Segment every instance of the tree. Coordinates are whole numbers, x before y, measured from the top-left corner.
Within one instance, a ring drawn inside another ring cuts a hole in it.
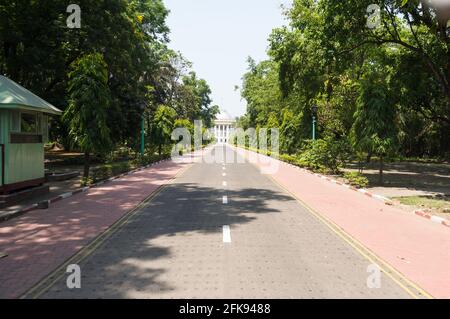
[[[194,134],[195,134],[194,130],[194,126],[192,122],[190,120],[186,119],[176,119],[174,123],[174,128],[180,128],[185,129],[188,131],[189,135],[191,138],[191,140],[189,141],[187,140],[183,142],[187,143],[184,145],[185,148],[190,149],[193,145]],[[180,136],[178,142],[180,142],[181,141],[183,137]]]
[[[277,64],[272,61],[263,61],[258,64],[252,59],[248,57],[248,72],[244,75],[241,95],[247,102],[247,112],[251,127],[255,127],[259,124],[261,126],[265,126],[270,113],[274,112],[278,113],[281,109],[281,93],[278,80],[278,71]]]
[[[388,123],[394,122],[397,132],[395,139],[403,155],[428,156],[448,158],[450,154],[450,120],[450,102],[448,87],[450,80],[450,47],[448,21],[450,11],[426,1],[412,0],[407,1],[385,0],[377,2],[381,8],[379,25],[373,29],[368,27],[367,7],[374,2],[370,0],[294,0],[291,8],[285,11],[289,24],[284,27],[274,29],[269,38],[269,60],[260,62],[248,59],[248,71],[244,74],[241,96],[247,100],[247,123],[252,127],[264,126],[271,112],[275,112],[283,120],[283,110],[287,110],[295,114],[297,131],[291,135],[292,129],[284,129],[281,121],[281,147],[284,152],[302,151],[302,145],[311,137],[311,106],[318,106],[317,128],[322,138],[339,143],[348,139],[355,125],[356,111],[365,116],[366,110],[361,107],[360,97],[362,90],[370,91],[365,83],[373,74],[386,79],[385,83],[377,86],[375,100],[383,97],[385,103],[395,109],[395,117]],[[389,140],[379,135],[379,153],[389,152]],[[376,147],[367,147],[368,159]],[[286,126],[293,117],[287,117]]]
[[[301,120],[299,116],[295,116],[288,108],[283,111],[283,120],[280,129],[280,150],[285,153],[292,154],[296,152],[300,145],[300,135],[299,133]]]
[[[192,70],[192,64],[184,58],[181,53],[173,51],[167,47],[169,31],[166,21],[169,11],[162,0],[81,0],[77,2],[82,11],[82,28],[72,29],[66,27],[67,9],[68,2],[60,0],[48,1],[4,1],[0,3],[0,73],[21,84],[64,111],[70,103],[68,70],[74,62],[93,52],[101,53],[104,61],[107,65],[107,86],[110,98],[105,119],[106,127],[114,128],[114,134],[110,134],[111,144],[135,148],[139,147],[141,120],[143,113],[150,135],[154,115],[159,105],[171,106],[176,112],[176,118],[203,119],[205,125],[211,125],[217,111],[217,107],[211,107],[211,91],[206,81],[198,78]],[[61,143],[68,149],[73,145],[71,138],[69,122],[54,118],[51,127],[50,138]]]
[[[267,146],[271,148],[275,147],[274,146],[272,142],[272,130],[279,130],[279,122],[277,118],[277,116],[275,112],[271,112],[269,115],[265,128],[267,129]]]
[[[367,18],[364,13],[373,1],[369,0],[355,0],[351,1],[319,1],[324,17],[327,22],[324,26],[323,33],[323,45],[341,60],[349,59],[356,52],[373,48],[395,47],[406,51],[415,57],[423,68],[428,73],[427,80],[430,85],[437,85],[442,95],[446,97],[448,104],[450,99],[450,41],[447,22],[449,17],[447,8],[440,6],[437,0],[434,5],[427,1],[416,0],[402,1],[383,0],[379,2],[381,9],[380,23],[378,27],[372,28],[367,28]],[[413,77],[413,73],[408,74]]]
[[[156,111],[153,120],[153,135],[158,146],[158,154],[161,155],[162,153],[162,145],[171,143],[171,136],[174,126],[176,114],[175,110],[169,107],[164,105],[160,105]]]
[[[377,155],[379,158],[379,183],[383,184],[383,177],[384,159],[395,150],[397,133],[396,120],[396,109],[391,100],[388,93],[389,92],[384,75],[375,72],[369,74],[363,79],[360,90],[360,95],[358,99],[357,111],[355,113],[355,120],[352,131],[352,141],[356,149]]]
[[[85,155],[84,172],[84,178],[89,178],[90,154],[93,152],[99,153],[109,151],[111,144],[110,130],[107,124],[107,115],[110,102],[110,92],[107,85],[108,79],[108,69],[103,57],[100,53],[91,53],[83,56],[75,61],[71,66],[72,70],[68,75],[69,79],[68,85],[69,105],[64,114],[63,119],[68,125],[69,129],[69,133],[74,145],[78,146]]]
[[[211,106],[212,101],[211,98],[211,90],[206,80],[197,78],[196,72],[191,71],[186,75],[182,77],[182,85],[181,90],[183,94],[183,98],[179,102],[184,106],[186,113],[186,117],[192,121],[197,120],[202,120],[207,127],[211,127],[215,116],[219,113],[219,109],[217,105]]]
[[[82,8],[82,29],[70,29],[66,27],[66,10],[68,2],[60,0],[52,1],[3,1],[0,5],[0,72],[28,88],[41,97],[64,110],[68,104],[69,97],[67,93],[68,81],[67,71],[72,63],[81,57],[92,52],[101,52],[108,67],[108,86],[110,90],[111,98],[107,121],[110,126],[115,128],[115,133],[111,138],[118,143],[131,143],[137,139],[141,111],[139,106],[141,101],[145,99],[145,86],[154,84],[152,76],[160,66],[159,62],[167,54],[168,28],[165,21],[168,14],[162,0],[111,0],[107,1],[89,0],[81,0],[76,3]],[[69,128],[57,119],[57,125],[52,125],[52,135],[65,144],[70,144],[66,139]]]
[[[214,121],[216,117],[220,112],[220,107],[217,105],[212,105],[214,106],[202,108],[204,109],[202,110],[201,114],[201,117],[203,121],[205,128],[211,128],[213,125]]]

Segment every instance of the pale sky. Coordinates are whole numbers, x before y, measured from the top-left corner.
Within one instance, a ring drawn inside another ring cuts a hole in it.
[[[193,68],[199,76],[208,82],[212,90],[213,103],[218,105],[233,116],[239,116],[245,113],[246,103],[241,99],[239,91],[234,90],[235,85],[241,86],[241,79],[247,68],[246,60],[249,55],[257,61],[263,60],[267,58],[266,52],[268,44],[267,40],[273,28],[283,25],[285,21],[280,8],[281,3],[287,4],[289,0],[164,0],[166,7],[171,11],[167,23],[171,30],[170,38],[171,42],[169,46],[173,49],[181,52],[189,61],[193,62]]]

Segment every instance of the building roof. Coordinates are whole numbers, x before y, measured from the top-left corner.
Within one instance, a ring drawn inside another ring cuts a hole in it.
[[[1,75],[0,76],[0,108],[7,109],[22,109],[26,110],[39,111],[45,113],[60,115],[62,111],[52,105],[15,82]]]
[[[216,117],[216,121],[234,121],[235,119],[227,112],[223,110],[221,110],[219,114]]]

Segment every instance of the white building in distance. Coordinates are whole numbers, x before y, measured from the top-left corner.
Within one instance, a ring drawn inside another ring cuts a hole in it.
[[[226,111],[221,111],[216,117],[214,124],[213,133],[217,142],[220,143],[228,143],[230,138],[230,137],[234,131],[236,126],[236,120],[231,117]]]

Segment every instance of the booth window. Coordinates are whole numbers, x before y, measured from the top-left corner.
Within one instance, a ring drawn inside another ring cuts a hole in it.
[[[36,114],[26,113],[21,113],[21,133],[32,133],[36,134],[37,132],[37,118]]]
[[[12,112],[11,123],[11,127],[10,142],[13,144],[43,143],[42,129],[43,130],[41,121],[43,117],[35,113],[19,112]]]

